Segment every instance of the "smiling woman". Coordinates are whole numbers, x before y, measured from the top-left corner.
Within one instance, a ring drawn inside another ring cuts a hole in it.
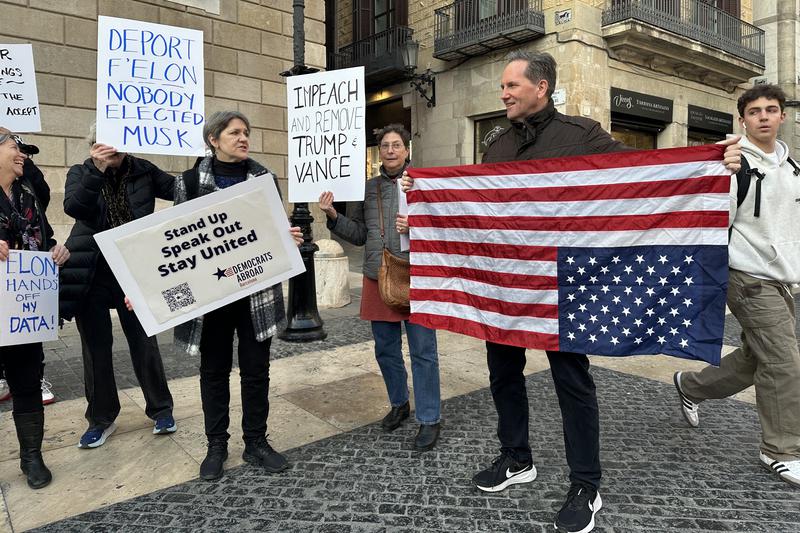
[[[16,138],[8,129],[0,127],[0,227],[0,263],[9,262],[10,250],[51,251],[53,263],[61,265],[69,258],[69,252],[64,246],[56,244],[52,237],[53,231],[45,216],[45,211],[30,180],[22,174],[26,156],[21,152]],[[3,369],[13,398],[13,416],[20,447],[20,467],[27,478],[28,485],[36,490],[49,484],[52,478],[51,473],[44,463],[41,452],[44,429],[44,414],[42,402],[40,354],[42,349],[41,342],[0,347],[0,365]],[[30,260],[28,267],[21,267],[21,260],[14,263],[20,268],[33,269],[35,260],[40,267],[43,263],[42,259]],[[32,322],[23,322],[29,328],[31,323],[38,324],[39,317],[28,317]],[[18,316],[18,324],[22,323]]]

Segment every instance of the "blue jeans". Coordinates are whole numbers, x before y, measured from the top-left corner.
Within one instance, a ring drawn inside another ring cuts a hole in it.
[[[417,423],[424,425],[432,425],[440,422],[440,382],[436,334],[434,330],[405,321],[406,335],[408,339],[415,399],[415,412]],[[402,356],[402,331],[400,322],[370,321],[375,343],[375,355],[383,376],[390,402],[393,407],[400,406],[408,402],[409,396],[407,381],[407,375]]]

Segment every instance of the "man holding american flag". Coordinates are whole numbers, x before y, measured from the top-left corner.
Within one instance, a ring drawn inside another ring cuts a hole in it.
[[[557,184],[574,178],[560,176],[560,164],[586,172],[587,179],[597,179],[596,163],[569,159],[541,166],[555,176],[556,185],[546,189],[526,189],[525,185],[495,185],[515,179],[516,164],[491,166],[494,176],[477,174],[462,178],[466,182],[475,176],[492,181],[506,201],[519,201],[520,212],[491,213],[481,191],[445,190],[411,191],[408,201],[413,204],[415,195],[427,195],[441,212],[416,216],[418,224],[437,217],[438,237],[416,242],[412,232],[412,316],[432,327],[446,328],[486,339],[491,392],[498,414],[498,435],[502,451],[489,467],[475,474],[473,481],[480,490],[497,492],[512,484],[531,482],[537,477],[529,442],[529,408],[524,375],[526,347],[545,346],[561,411],[571,485],[565,502],[554,520],[559,532],[586,533],[594,529],[595,515],[600,508],[599,414],[595,388],[586,354],[569,351],[601,340],[599,334],[613,325],[622,333],[618,337],[603,334],[611,354],[623,336],[629,336],[621,347],[650,342],[652,346],[662,346],[670,335],[666,317],[681,321],[687,330],[696,316],[687,312],[693,302],[687,297],[681,310],[677,304],[659,309],[666,333],[635,336],[619,321],[637,321],[654,308],[636,308],[637,295],[620,292],[642,289],[642,303],[655,289],[645,284],[645,277],[664,280],[659,289],[681,292],[684,278],[691,284],[692,250],[678,258],[675,253],[656,255],[646,251],[625,261],[613,253],[562,256],[562,249],[511,235],[508,242],[493,243],[491,251],[480,250],[495,265],[508,266],[521,259],[528,261],[521,271],[507,270],[503,297],[479,292],[491,283],[497,268],[489,267],[468,282],[471,291],[449,289],[450,276],[446,269],[465,271],[469,269],[433,264],[417,265],[414,258],[439,253],[474,258],[478,249],[458,232],[467,226],[494,236],[526,217],[525,201],[543,201],[535,196],[551,193],[557,210],[550,216],[529,217],[526,235],[551,229],[567,236],[592,234],[572,221],[585,213],[557,212],[569,209]],[[501,97],[512,127],[494,136],[483,158],[483,163],[501,163],[619,152],[631,149],[616,141],[593,120],[558,113],[551,98],[556,83],[556,62],[549,54],[518,51],[510,53],[501,80]],[[656,240],[688,232],[696,237],[698,254],[709,243],[725,249],[728,185],[716,147],[698,161],[691,161],[707,179],[690,187],[705,187],[709,197],[698,200],[703,204],[718,202],[719,208],[659,215],[669,230],[653,230]],[[631,191],[655,187],[655,178],[642,179],[637,176],[627,183],[620,183],[615,198],[633,198]],[[730,173],[739,170],[740,149],[735,139],[726,141],[724,164]],[[467,202],[483,216],[445,213],[448,196]],[[587,319],[574,323],[574,330],[559,334],[559,309],[573,304],[577,310],[562,317],[568,321],[582,313]],[[691,356],[682,352],[693,337],[677,339],[677,323],[670,342],[677,356]],[[415,294],[450,293],[448,304],[440,305],[435,296],[417,306]],[[448,309],[461,309],[480,300],[477,311],[458,317],[448,316]],[[612,314],[609,310],[627,296],[633,305]],[[547,294],[551,301],[525,300],[533,293]],[[714,304],[723,315],[724,297],[715,296]],[[415,179],[405,175],[403,189],[411,190]],[[628,217],[635,226],[651,215]],[[558,286],[576,287],[562,298]],[[424,233],[415,227],[413,205],[410,218],[413,232]],[[621,285],[624,275],[631,277],[630,287]],[[486,318],[506,321],[486,326]],[[724,251],[715,260],[724,266]],[[621,242],[608,245],[627,246],[632,244]],[[654,353],[643,348],[634,353]],[[424,280],[437,279],[428,287]],[[585,275],[587,284],[576,280]],[[558,287],[549,287],[555,277]],[[585,194],[577,186],[575,194]]]

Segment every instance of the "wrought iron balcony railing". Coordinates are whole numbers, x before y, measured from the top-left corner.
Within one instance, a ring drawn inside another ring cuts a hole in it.
[[[608,0],[609,7],[602,12],[602,22],[604,26],[630,19],[634,19],[699,42],[752,62],[763,67],[765,63],[765,40],[764,31],[701,0]]]
[[[364,65],[368,85],[374,85],[390,79],[405,72],[402,56],[402,46],[413,38],[413,29],[403,26],[397,26],[340,48],[333,58],[335,68],[345,68]]]
[[[542,11],[542,0],[498,0],[494,2],[482,2],[478,0],[456,0],[454,3],[435,10],[434,57],[445,60],[450,60],[480,55],[490,51],[529,41],[544,35],[544,15]]]

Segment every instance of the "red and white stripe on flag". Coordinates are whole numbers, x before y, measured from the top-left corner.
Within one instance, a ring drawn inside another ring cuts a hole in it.
[[[722,162],[724,146],[710,145],[700,147],[613,153],[579,157],[435,168],[409,168],[415,186],[408,193],[411,252],[411,321],[435,329],[443,329],[499,343],[549,350],[559,350],[559,300],[557,260],[559,247],[621,247],[675,245],[725,245],[727,241],[730,177]]]

